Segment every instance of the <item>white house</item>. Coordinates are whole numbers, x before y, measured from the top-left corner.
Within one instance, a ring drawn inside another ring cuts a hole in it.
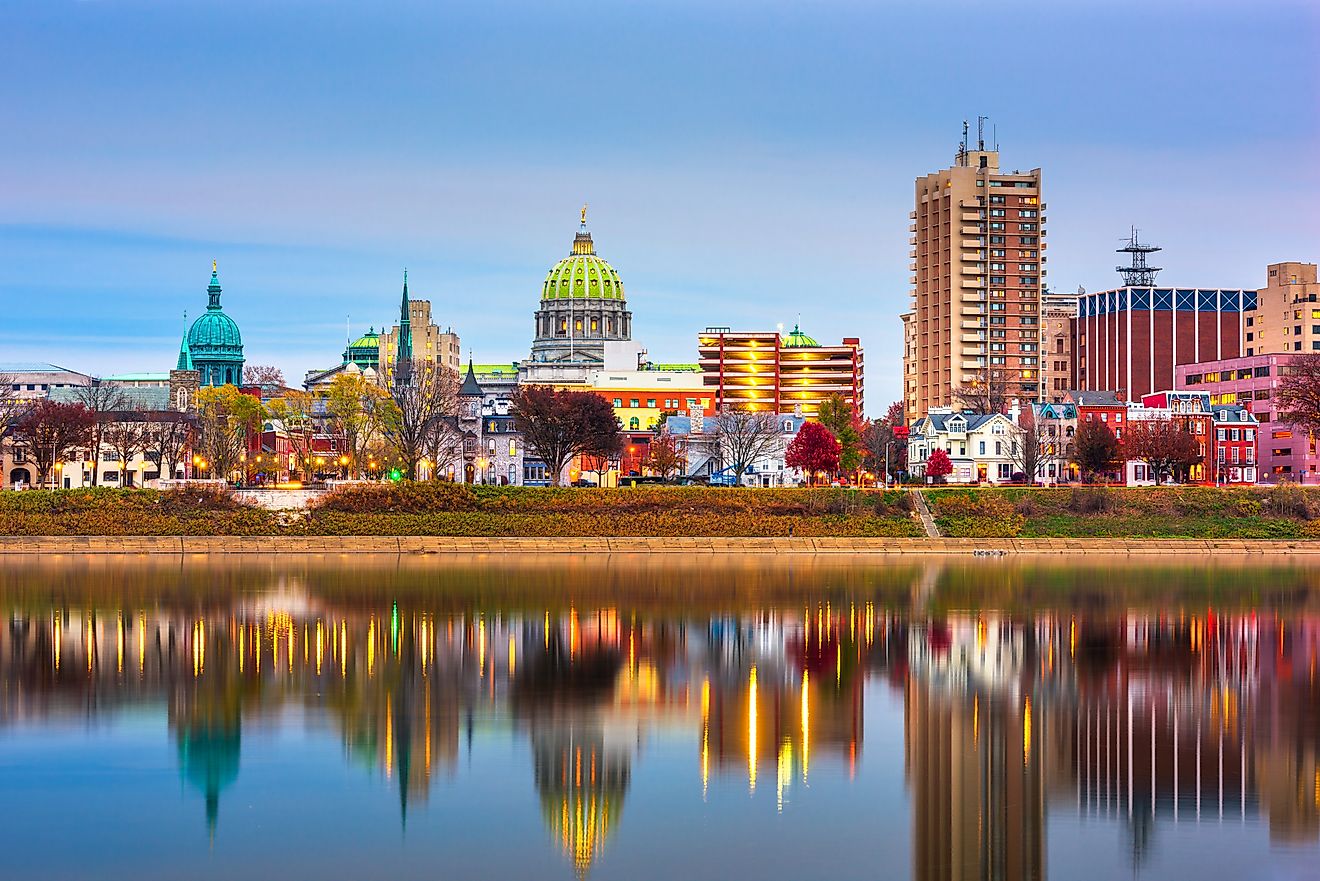
[[[946,479],[949,483],[1008,482],[1019,468],[1013,461],[1012,451],[1022,432],[1007,415],[999,414],[976,414],[955,412],[950,408],[932,408],[927,415],[913,422],[909,435],[909,469],[914,475],[922,476],[931,453],[938,449],[945,450],[954,468]]]
[[[699,429],[695,417],[671,415],[666,418],[665,429],[680,441],[686,457],[685,476],[710,478],[714,482],[732,479],[733,470],[725,461],[718,440],[718,417],[701,417]],[[778,432],[764,454],[750,463],[742,479],[743,485],[765,487],[801,485],[806,478],[799,469],[787,467],[785,463],[786,449],[806,421],[802,416],[794,414],[780,414],[774,417]]]

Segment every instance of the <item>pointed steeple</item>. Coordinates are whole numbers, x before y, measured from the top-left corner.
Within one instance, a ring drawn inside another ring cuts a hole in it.
[[[185,328],[181,343],[176,366],[176,370],[194,370],[190,347],[188,341],[188,334],[187,311],[185,310],[183,314]]]
[[[412,343],[410,313],[410,303],[408,291],[407,272],[405,267],[400,315],[398,344],[396,352],[394,381],[400,385],[409,385],[411,380]]]
[[[484,392],[476,378],[472,360],[470,357],[466,376],[460,388],[459,393],[459,397],[475,397],[479,398],[484,396]]]

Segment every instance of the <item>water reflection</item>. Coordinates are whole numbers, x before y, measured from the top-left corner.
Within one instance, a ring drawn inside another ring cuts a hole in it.
[[[665,570],[598,565],[545,574],[520,562],[389,571],[392,560],[317,567],[156,565],[89,570],[85,562],[16,568],[0,577],[10,625],[0,632],[0,723],[8,729],[111,716],[134,706],[165,705],[181,778],[194,790],[211,836],[222,834],[225,794],[241,776],[245,727],[296,712],[328,718],[350,761],[372,767],[398,795],[400,826],[454,774],[477,732],[504,731],[527,750],[544,830],[579,876],[589,872],[624,823],[634,772],[649,737],[677,731],[698,745],[685,767],[702,799],[714,780],[739,780],[750,793],[772,789],[777,812],[820,772],[850,780],[864,759],[866,702],[886,692],[902,702],[903,770],[911,805],[911,877],[921,880],[1046,877],[1048,814],[1059,809],[1120,825],[1138,866],[1163,823],[1263,821],[1272,841],[1314,848],[1320,840],[1320,718],[1315,671],[1320,632],[1311,571],[1139,571],[1121,585],[1105,570],[1064,571],[1027,566],[925,565],[869,569],[842,562],[789,571],[778,561],[746,563],[727,571],[692,570],[681,600],[672,600]],[[1271,585],[1269,593],[1242,594],[1243,583]]]

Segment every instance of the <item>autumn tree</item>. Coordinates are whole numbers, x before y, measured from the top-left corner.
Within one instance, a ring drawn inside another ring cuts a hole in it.
[[[818,407],[817,421],[830,431],[840,446],[840,452],[837,470],[850,474],[854,472],[860,467],[862,459],[862,445],[861,441],[862,427],[854,407],[842,394],[834,393],[823,400]]]
[[[1009,458],[1016,470],[1023,474],[1028,485],[1033,484],[1043,473],[1046,463],[1045,447],[1048,441],[1037,418],[1029,405],[1021,414],[1018,424],[1012,432],[1009,441]]]
[[[760,459],[767,458],[779,448],[782,441],[782,434],[772,413],[730,408],[722,411],[715,417],[713,434],[715,449],[724,468],[732,469],[736,482],[740,484],[743,476],[753,463]]]
[[[1130,420],[1121,446],[1128,457],[1146,462],[1151,471],[1152,478],[1156,484],[1162,483],[1177,471],[1185,472],[1202,460],[1199,443],[1195,437],[1171,419]]]
[[[1072,461],[1076,464],[1086,480],[1093,480],[1096,475],[1108,473],[1116,467],[1120,460],[1122,454],[1120,442],[1106,423],[1095,421],[1084,421],[1079,424],[1073,439]]]
[[[363,473],[368,449],[378,438],[393,403],[385,389],[358,373],[344,373],[336,376],[325,396],[325,407],[334,429],[344,440],[350,459],[350,473],[358,477]]]
[[[513,417],[515,427],[522,435],[526,444],[545,462],[552,486],[559,486],[562,470],[576,456],[602,451],[619,435],[618,423],[612,407],[606,399],[592,392],[557,390],[547,386],[531,385],[520,387],[511,400],[510,412]]]
[[[128,410],[132,403],[122,387],[93,378],[88,385],[75,387],[73,394],[74,400],[84,406],[93,416],[94,421],[90,441],[91,458],[93,465],[91,472],[91,486],[97,486],[99,482],[99,464],[104,431],[113,420],[118,412]]]
[[[18,419],[12,432],[16,443],[24,447],[38,470],[38,485],[44,485],[56,463],[64,462],[76,451],[88,447],[93,437],[97,417],[81,403],[58,403],[47,400],[37,402]]]
[[[19,392],[15,389],[16,381],[12,375],[0,372],[0,453],[2,455],[7,441],[12,434],[19,420],[32,405],[31,401],[20,397]]]
[[[935,483],[943,483],[945,478],[953,471],[952,462],[947,452],[942,449],[935,449],[926,460],[925,470],[926,477],[933,478]]]
[[[260,400],[242,392],[232,385],[201,388],[197,394],[197,413],[200,441],[198,448],[207,461],[211,474],[227,479],[241,465],[251,432],[260,431],[266,412]]]
[[[822,424],[806,422],[786,448],[785,464],[803,471],[807,475],[809,483],[813,483],[816,473],[831,473],[839,468],[842,454],[842,445],[833,433]]]
[[[1277,421],[1291,424],[1313,435],[1320,432],[1320,352],[1297,355],[1281,369],[1277,387],[1272,392]]]
[[[129,487],[133,485],[131,474],[128,469],[133,460],[146,450],[149,434],[149,428],[145,414],[140,412],[120,412],[115,419],[103,428],[103,441],[113,452],[120,464],[120,487]]]
[[[269,365],[245,365],[243,372],[243,379],[244,385],[253,386],[267,386],[286,387],[286,382],[282,369]]]
[[[389,391],[391,406],[385,408],[381,428],[382,435],[401,463],[403,472],[410,479],[416,478],[420,461],[429,455],[439,455],[438,446],[452,447],[456,442],[461,450],[461,435],[457,424],[459,379],[458,372],[434,361],[418,360],[406,366],[406,370],[396,368],[396,382]]]
[[[862,433],[863,445],[868,456],[875,463],[872,467],[882,472],[887,479],[889,473],[906,471],[907,459],[907,444],[906,429],[904,425],[904,410],[902,402],[894,402],[887,408],[885,416],[877,420],[868,420]]]
[[[979,414],[1005,413],[1009,405],[1009,385],[1007,373],[1003,367],[980,367],[973,371],[972,378],[953,389],[953,397],[960,408]]]
[[[193,427],[189,418],[183,413],[171,412],[150,414],[145,442],[145,451],[148,458],[157,464],[160,478],[172,480],[177,472],[177,467],[184,459],[185,453],[192,439]]]
[[[686,466],[686,457],[679,440],[666,429],[662,429],[653,436],[649,449],[646,464],[657,476],[666,479],[679,472]]]
[[[280,422],[285,432],[303,479],[310,479],[313,474],[313,443],[317,428],[313,395],[303,391],[289,390],[279,397],[270,400],[266,406],[268,417]]]

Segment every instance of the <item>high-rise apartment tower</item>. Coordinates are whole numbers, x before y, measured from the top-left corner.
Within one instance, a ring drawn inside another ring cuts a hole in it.
[[[984,383],[1002,384],[1006,399],[1024,404],[1041,399],[1041,330],[1040,301],[1044,278],[1045,222],[1040,170],[1004,172],[1000,170],[998,150],[986,150],[983,140],[970,150],[965,137],[952,167],[917,178],[915,185],[915,209],[910,213],[912,308],[905,316],[904,404],[909,423],[932,407],[956,405],[954,389]]]

